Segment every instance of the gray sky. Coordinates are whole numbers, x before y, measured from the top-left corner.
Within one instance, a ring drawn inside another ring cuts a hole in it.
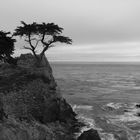
[[[0,30],[13,31],[17,25],[20,25],[20,21],[23,20],[28,23],[32,23],[33,21],[40,22],[53,22],[64,28],[64,35],[71,37],[73,40],[73,45],[69,46],[65,45],[61,47],[51,48],[46,54],[50,60],[63,60],[68,61],[72,60],[79,61],[140,61],[140,0],[12,0],[0,0],[0,15],[1,19],[0,26]]]

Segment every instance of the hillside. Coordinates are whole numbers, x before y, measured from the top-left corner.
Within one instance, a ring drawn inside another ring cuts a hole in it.
[[[53,76],[52,70],[46,58],[44,56],[42,63],[40,67],[35,67],[35,62],[33,57],[31,54],[21,55],[18,61],[18,66],[13,66],[6,64],[0,64],[0,92],[1,96],[0,101],[0,140],[74,140],[74,132],[78,131],[78,123],[75,118],[76,114],[73,111],[71,107],[61,95],[61,94]]]

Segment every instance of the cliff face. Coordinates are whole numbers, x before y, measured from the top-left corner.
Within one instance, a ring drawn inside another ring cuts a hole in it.
[[[44,125],[37,122],[32,123],[18,122],[14,120],[8,120],[3,123],[0,124],[0,140],[74,140],[72,135],[69,134],[67,129],[66,128],[66,127],[61,124],[57,122],[53,123],[51,123]]]
[[[42,63],[40,67],[34,67],[35,62],[33,56],[29,54],[27,55],[21,55],[21,56],[18,62],[18,66],[14,67],[8,65],[2,64],[0,67],[0,91],[1,95],[0,102],[0,120],[1,118],[0,127],[0,140],[70,140],[74,139],[73,136],[73,131],[78,121],[75,118],[76,114],[73,111],[71,107],[61,95],[58,88],[53,75],[52,70],[46,58],[44,56]]]

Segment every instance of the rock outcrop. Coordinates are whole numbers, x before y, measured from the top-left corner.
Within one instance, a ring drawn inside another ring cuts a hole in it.
[[[101,140],[97,131],[98,130],[91,129],[87,131],[84,131],[78,138],[78,140]]]
[[[71,137],[73,137],[66,128],[66,126],[64,126],[58,122],[50,123],[46,124],[46,125],[38,123],[39,122],[29,123],[21,122],[13,120],[7,120],[6,122],[2,123],[0,123],[0,140],[73,140],[75,139]]]
[[[74,140],[73,130],[78,124],[75,118],[76,114],[73,111],[71,107],[61,95],[61,94],[53,76],[52,70],[50,64],[44,56],[42,63],[40,67],[34,67],[35,61],[31,54],[21,55],[21,56],[18,60],[17,66],[15,67],[11,66],[7,64],[2,64],[0,67],[0,85],[1,101],[2,105],[0,106],[1,112],[0,130],[0,140]]]
[[[77,121],[76,116],[71,107],[61,95],[61,94],[53,76],[53,73],[50,65],[46,57],[44,56],[39,66],[36,66],[36,62],[34,58],[30,53],[25,55],[21,55],[18,59],[17,66],[12,66],[8,64],[1,64],[0,67],[0,140],[74,140],[76,139],[74,135],[75,132],[79,131],[79,127],[83,125]],[[91,130],[84,132],[77,140],[100,140],[99,136],[96,130],[91,129]]]

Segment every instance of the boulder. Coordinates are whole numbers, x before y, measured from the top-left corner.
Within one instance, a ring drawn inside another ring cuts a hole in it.
[[[97,130],[91,129],[87,131],[85,131],[79,136],[77,140],[101,140],[101,138],[100,138],[98,133]]]
[[[60,98],[58,101],[58,105],[60,110],[59,111],[59,120],[63,122],[76,121],[75,116],[76,118],[76,114],[72,109],[72,107],[68,104],[64,98]]]
[[[56,121],[65,122],[76,121],[75,117],[76,115],[73,111],[71,107],[65,100],[66,99],[60,98],[56,98],[58,99],[53,99],[49,100],[51,99],[46,100],[45,105],[43,116],[44,116],[43,119],[43,123]]]
[[[136,108],[140,108],[140,104],[136,104]]]

